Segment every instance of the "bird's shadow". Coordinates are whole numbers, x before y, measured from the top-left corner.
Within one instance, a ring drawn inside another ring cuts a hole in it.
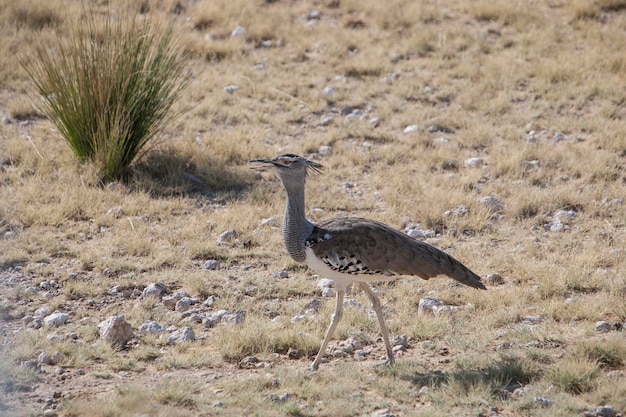
[[[424,366],[420,364],[418,360],[398,364],[383,371],[389,373],[399,379],[408,381],[418,387],[426,386],[432,388],[436,388],[453,383],[462,386],[466,392],[478,385],[489,387],[496,396],[505,396],[516,388],[526,385],[538,376],[540,371],[535,367],[529,366],[528,359],[516,356],[503,356],[481,366],[464,367],[447,371],[437,370],[424,370]]]

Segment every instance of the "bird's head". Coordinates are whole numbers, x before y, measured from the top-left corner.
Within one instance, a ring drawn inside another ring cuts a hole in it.
[[[278,178],[286,185],[295,182],[303,182],[310,172],[314,172],[321,173],[322,165],[318,163],[294,154],[284,154],[271,159],[258,159],[252,160],[249,162],[259,164],[252,167],[253,169],[262,170],[269,170],[275,173]]]

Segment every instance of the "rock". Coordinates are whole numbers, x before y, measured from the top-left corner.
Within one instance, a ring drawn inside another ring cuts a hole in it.
[[[123,316],[113,315],[98,324],[99,336],[105,341],[113,345],[119,346],[123,346],[133,338],[133,333],[132,326],[126,322]]]
[[[471,168],[483,166],[485,164],[485,160],[483,158],[479,157],[471,157],[473,158],[469,158],[464,161],[464,165],[467,167],[471,167]]]
[[[570,221],[574,219],[576,215],[577,214],[575,210],[557,210],[554,215],[555,218],[559,221],[565,223]]]
[[[420,300],[418,306],[418,315],[434,314],[436,307],[444,306],[446,304],[442,300],[432,297],[425,297]]]
[[[163,295],[169,293],[169,287],[162,283],[151,283],[143,290],[142,295],[145,298],[151,297],[161,299]]]
[[[334,147],[325,145],[326,146],[320,146],[318,153],[323,156],[328,156],[332,154],[333,152],[333,148]]]
[[[220,245],[231,242],[232,241],[238,237],[238,233],[235,229],[231,229],[227,231],[226,231],[221,234],[217,240],[217,244]]]
[[[485,278],[485,282],[489,285],[501,285],[505,283],[505,279],[499,274],[497,273],[490,273],[492,274],[488,274]]]
[[[234,313],[228,313],[223,315],[221,319],[223,323],[226,323],[241,324],[245,322],[247,311],[243,310],[241,310]]]
[[[369,119],[368,123],[372,125],[373,127],[377,127],[380,125],[381,121],[382,120],[378,117],[373,117]]]
[[[334,117],[332,116],[326,116],[322,118],[320,122],[320,125],[324,126],[328,126],[329,125],[334,121]]]
[[[334,281],[330,279],[323,278],[318,281],[317,286],[322,289],[325,288],[330,288],[334,286]]]
[[[107,216],[111,216],[117,219],[125,215],[125,211],[122,206],[117,206],[109,209],[106,214]]]
[[[51,314],[52,312],[52,310],[50,308],[46,307],[40,307],[42,308],[37,309],[34,314],[35,317],[42,317],[42,318]]]
[[[533,325],[542,323],[545,319],[545,317],[543,316],[527,316],[521,318],[521,322],[524,324]]]
[[[155,321],[149,321],[151,320],[147,321],[143,324],[138,329],[140,333],[145,335],[148,334],[156,334],[161,333],[165,331],[165,328],[161,325],[159,324]]]
[[[541,166],[542,165],[540,160],[531,160],[525,162],[525,169],[528,171],[536,170],[540,168]]]
[[[203,305],[207,307],[211,307],[214,305],[215,301],[215,297],[216,296],[212,295],[208,297],[207,298],[202,304]]]
[[[69,314],[63,313],[54,313],[44,317],[43,322],[48,326],[53,326],[57,327],[61,326],[65,324],[69,318]]]
[[[300,350],[293,348],[289,348],[287,354],[288,358],[291,359],[300,359],[303,355],[303,354]]]
[[[390,343],[394,346],[401,346],[405,348],[408,347],[408,339],[406,335],[398,335],[400,336],[395,336],[391,338]]]
[[[229,85],[224,88],[224,91],[230,94],[232,94],[237,91],[240,90],[241,87],[237,85]]]
[[[169,336],[167,344],[174,345],[188,342],[195,341],[195,333],[191,327],[185,327],[175,331]]]
[[[317,313],[322,306],[322,302],[319,298],[315,298],[306,303],[303,308],[304,311],[312,311],[316,313]]]
[[[552,406],[555,402],[555,401],[542,397],[536,397],[535,396],[534,401],[543,407],[547,407]]]
[[[204,264],[204,268],[207,270],[215,270],[219,269],[219,262],[216,260],[207,260]]]
[[[308,11],[305,15],[306,20],[319,20],[321,17],[321,12],[317,10],[313,9],[313,10]]]
[[[240,364],[244,365],[255,364],[259,362],[259,360],[257,357],[253,356],[246,356],[248,357],[244,357],[240,362]]]
[[[331,95],[337,90],[334,87],[330,86],[326,86],[323,90],[323,94],[326,95]]]
[[[247,34],[247,32],[245,28],[241,26],[237,26],[231,33],[231,38],[245,38],[245,37]]]
[[[291,321],[293,323],[303,322],[309,320],[309,317],[305,315],[301,314],[299,315],[297,315],[292,318]]]
[[[604,406],[598,407],[594,410],[592,411],[588,411],[584,413],[584,417],[617,417],[617,414],[613,405],[606,405]]]
[[[275,275],[279,278],[284,279],[289,278],[289,274],[288,271],[284,270],[280,271]]]
[[[285,393],[280,395],[274,394],[270,394],[268,395],[268,399],[273,402],[284,402],[291,398],[293,396],[292,395],[288,393]]]
[[[485,196],[480,200],[481,204],[487,208],[492,212],[499,213],[503,211],[504,211],[504,206],[499,200],[499,199],[493,196]]]
[[[51,357],[46,353],[42,351],[38,357],[38,364],[53,365]]]
[[[162,298],[162,301],[165,307],[171,310],[175,310],[176,304],[178,300],[178,298],[174,296],[166,296]]]
[[[23,368],[31,370],[37,372],[41,372],[41,368],[39,363],[37,361],[27,360],[29,361],[24,361],[20,362],[20,366]]]
[[[279,224],[275,217],[271,217],[261,221],[260,226],[263,227],[279,227]]]
[[[43,411],[42,416],[45,417],[57,417],[58,415],[54,409],[47,409]]]
[[[412,125],[408,125],[403,131],[404,134],[409,134],[418,131],[418,125],[414,124]]]
[[[192,303],[192,299],[189,297],[183,297],[176,302],[175,307],[175,311],[180,312],[184,312],[188,310],[191,307]]]
[[[612,330],[612,326],[609,322],[603,321],[597,321],[595,325],[595,330],[602,333],[610,332]]]
[[[333,288],[326,287],[322,289],[322,297],[329,298],[329,297],[333,297],[335,296],[335,292],[333,289]]]
[[[383,409],[377,410],[371,413],[371,417],[396,417],[395,414],[393,414],[389,408],[387,408]]]
[[[444,217],[462,217],[466,216],[469,212],[469,210],[467,206],[463,205],[459,205],[450,210],[445,211],[443,214]]]
[[[556,233],[564,231],[566,227],[564,223],[557,219],[556,221],[553,221],[546,224],[545,227],[548,230]]]

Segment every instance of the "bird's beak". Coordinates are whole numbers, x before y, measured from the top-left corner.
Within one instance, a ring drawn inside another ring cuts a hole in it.
[[[248,162],[256,164],[258,165],[255,165],[251,166],[251,169],[258,170],[265,170],[269,168],[274,165],[274,163],[272,159],[255,159]]]

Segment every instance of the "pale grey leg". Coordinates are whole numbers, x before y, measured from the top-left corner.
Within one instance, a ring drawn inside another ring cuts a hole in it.
[[[328,344],[337,325],[342,316],[343,312],[343,303],[344,299],[345,291],[344,289],[337,289],[336,298],[336,304],[335,311],[331,318],[331,322],[325,336],[319,351],[313,363],[311,364],[310,369],[313,371],[317,370],[321,361],[323,357]]]
[[[376,295],[372,290],[366,282],[359,283],[368,296],[372,303],[373,308],[375,312],[380,326],[383,339],[386,347],[387,353],[387,359],[386,363],[390,365],[394,363],[394,359],[392,347],[390,343],[389,338],[388,331],[384,319],[380,301]]]

